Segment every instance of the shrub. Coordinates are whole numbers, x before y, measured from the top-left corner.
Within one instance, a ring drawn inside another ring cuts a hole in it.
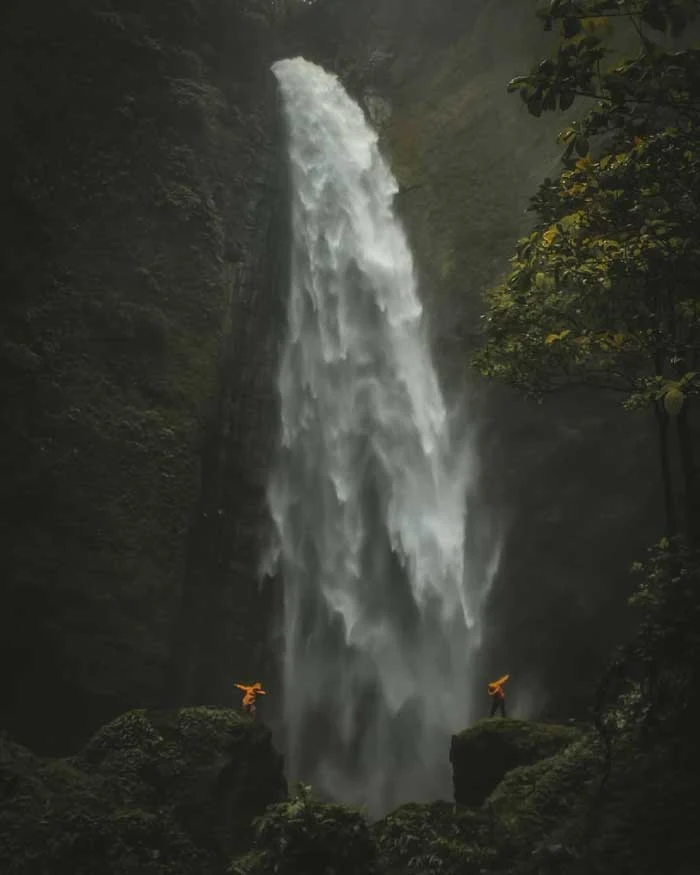
[[[376,852],[368,826],[361,812],[342,805],[322,803],[313,799],[309,785],[299,784],[297,795],[288,801],[270,806],[264,815],[256,820],[256,848],[244,857],[234,860],[229,869],[230,875],[321,875],[331,872],[335,875],[370,875],[376,871]]]

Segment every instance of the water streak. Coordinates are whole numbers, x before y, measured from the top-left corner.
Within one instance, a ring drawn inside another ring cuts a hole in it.
[[[380,153],[376,134],[336,78],[301,58],[276,62],[273,69],[281,90],[288,130],[292,199],[292,243],[287,335],[280,368],[281,437],[278,460],[270,479],[268,499],[276,535],[276,553],[284,589],[284,730],[288,778],[302,778],[327,797],[366,806],[376,816],[403,802],[450,797],[449,737],[471,719],[470,664],[479,643],[479,615],[495,569],[494,553],[465,551],[470,489],[475,479],[475,457],[465,434],[456,437],[431,360],[410,249],[392,205],[398,186]]]

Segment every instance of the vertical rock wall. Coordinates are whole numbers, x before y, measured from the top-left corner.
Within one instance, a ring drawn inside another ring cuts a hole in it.
[[[202,492],[190,536],[182,604],[173,651],[171,695],[178,701],[231,703],[239,698],[232,682],[258,679],[267,664],[272,605],[262,586],[260,568],[265,555],[268,524],[266,497],[267,475],[278,424],[276,381],[279,345],[284,323],[284,285],[287,263],[286,161],[284,135],[275,99],[275,88],[271,74],[267,82],[265,120],[268,135],[255,177],[250,182],[240,260],[232,267],[229,303],[219,363],[220,391],[206,431],[202,455]]]
[[[72,0],[64,5],[40,0],[7,0],[0,37],[0,88],[5,114],[0,136],[0,222],[5,229],[0,260],[0,456],[3,488],[0,497],[0,724],[37,750],[52,753],[75,748],[93,728],[128,707],[157,704],[162,698],[216,698],[226,677],[251,649],[240,640],[259,641],[260,614],[252,581],[254,542],[262,508],[264,456],[272,424],[275,293],[268,248],[276,179],[274,96],[269,68],[273,31],[261,5],[245,0],[186,2],[167,0]]]

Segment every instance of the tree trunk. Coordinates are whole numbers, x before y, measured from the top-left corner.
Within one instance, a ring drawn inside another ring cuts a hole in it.
[[[667,536],[672,536],[677,533],[678,528],[674,502],[672,478],[669,454],[668,426],[669,419],[662,402],[657,401],[654,405],[654,409],[657,423],[659,459],[665,510],[667,530]]]
[[[697,544],[700,534],[700,520],[699,516],[697,481],[693,453],[693,439],[687,401],[676,418],[676,424],[680,454],[681,468],[683,479],[683,500],[685,523],[685,532],[689,544]]]

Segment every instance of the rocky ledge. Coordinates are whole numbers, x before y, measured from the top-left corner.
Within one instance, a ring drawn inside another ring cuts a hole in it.
[[[508,719],[486,719],[452,737],[450,756],[453,772],[454,799],[457,804],[479,807],[495,789],[509,771],[521,766],[527,766],[552,756],[574,742],[580,735],[580,731],[573,727],[554,724]]]
[[[170,711],[130,711],[100,729],[77,756],[64,759],[42,759],[5,737],[0,739],[0,868],[4,875],[35,873],[85,875],[137,872],[141,875],[202,875],[222,871],[228,858],[249,848],[253,841],[252,822],[268,805],[286,798],[287,790],[280,757],[273,748],[269,730],[230,710],[199,707]]]

